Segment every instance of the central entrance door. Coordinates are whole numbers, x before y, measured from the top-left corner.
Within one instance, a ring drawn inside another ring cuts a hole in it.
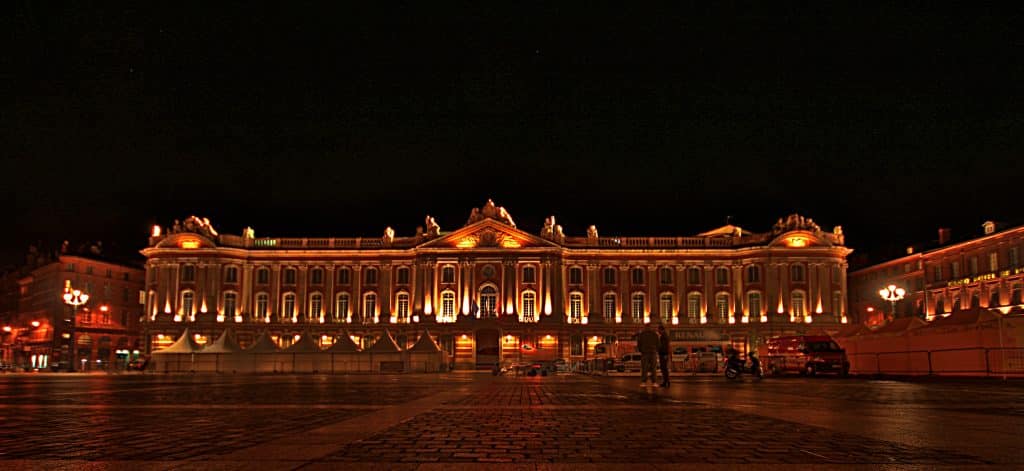
[[[496,366],[500,360],[500,333],[494,329],[484,329],[476,332],[476,368],[479,369],[489,370]]]

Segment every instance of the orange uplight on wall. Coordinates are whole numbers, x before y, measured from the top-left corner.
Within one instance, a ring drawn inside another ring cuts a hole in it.
[[[182,239],[179,243],[179,247],[185,249],[196,249],[200,247],[200,241],[197,239]]]
[[[502,248],[519,248],[523,245],[518,241],[508,237],[502,239],[501,244]]]
[[[808,239],[804,237],[791,237],[787,238],[785,242],[788,247],[795,247],[797,248],[802,247],[806,247],[808,244]]]
[[[472,248],[476,246],[476,239],[469,237],[465,237],[457,242],[456,245],[457,248]]]

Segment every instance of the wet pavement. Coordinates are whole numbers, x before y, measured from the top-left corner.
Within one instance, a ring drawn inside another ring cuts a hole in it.
[[[346,376],[226,375],[0,375],[0,469],[449,469],[452,465],[502,467],[513,469],[598,469],[638,465],[662,470],[696,465],[716,468],[869,469],[1003,469],[1024,467],[1024,384],[1016,382],[953,380],[911,382],[829,378],[771,378],[761,382],[728,382],[716,375],[678,378],[670,388],[637,387],[637,378],[567,375],[518,379],[465,373],[441,375]]]

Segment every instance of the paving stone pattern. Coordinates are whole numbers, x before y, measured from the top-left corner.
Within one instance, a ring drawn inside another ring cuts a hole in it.
[[[978,458],[948,451],[917,448],[840,433],[820,428],[721,409],[676,407],[655,409],[638,407],[633,410],[563,409],[484,409],[452,408],[426,413],[367,439],[352,443],[332,456],[330,460],[356,462],[451,462],[666,463],[778,463],[813,464],[858,463],[978,464],[985,462]]]
[[[244,409],[184,410],[169,408],[148,408],[129,412],[101,407],[90,407],[81,409],[61,409],[0,408],[0,460],[22,459],[103,460],[183,460],[198,457],[213,459],[218,455],[272,441],[274,437],[293,437],[311,429],[368,413],[370,409],[352,409],[324,408],[305,411],[292,408],[248,410]]]

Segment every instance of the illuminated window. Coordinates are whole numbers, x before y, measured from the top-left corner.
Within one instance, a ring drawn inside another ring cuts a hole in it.
[[[437,322],[455,322],[455,292],[448,290],[441,293],[441,311]]]
[[[726,293],[720,293],[716,295],[716,306],[717,318],[718,322],[727,322],[729,315],[729,295]]]
[[[632,295],[631,302],[631,318],[634,323],[641,323],[644,318],[645,296],[641,293],[636,293]]]
[[[631,271],[631,276],[632,284],[637,285],[644,284],[644,268],[633,268]]]
[[[409,294],[406,292],[399,292],[397,296],[397,311],[396,313],[398,322],[403,323],[409,323]]]
[[[522,295],[522,302],[521,321],[526,322],[537,322],[536,311],[536,294],[532,291],[524,291]]]
[[[805,277],[804,274],[804,269],[803,265],[799,264],[795,264],[791,266],[791,281],[796,282],[803,282]]]
[[[310,319],[318,319],[322,316],[322,311],[323,299],[322,294],[318,293],[314,293],[310,295],[309,310],[308,314]]]
[[[759,266],[752,265],[747,267],[747,282],[751,283],[755,283],[760,282],[760,271]]]
[[[364,295],[363,310],[362,314],[364,319],[368,319],[373,318],[376,314],[376,303],[377,299],[376,294],[371,292]]]
[[[410,276],[410,271],[408,267],[398,267],[396,274],[397,284],[408,284]]]
[[[285,319],[291,318],[295,317],[295,293],[286,293],[282,299],[282,304],[281,317]]]
[[[223,302],[224,309],[223,310],[226,316],[234,316],[237,312],[237,294],[233,292],[225,292]]]
[[[290,285],[294,285],[296,282],[296,270],[290,267],[284,269],[283,274],[283,284]]]
[[[338,284],[344,285],[348,285],[350,282],[350,276],[351,272],[349,268],[343,267],[338,269]]]
[[[259,319],[265,318],[267,315],[269,300],[269,295],[266,293],[260,293],[256,295],[255,310],[255,317]]]
[[[989,271],[992,272],[998,271],[998,256],[997,252],[991,252],[989,255]]]
[[[796,317],[800,318],[804,316],[807,312],[805,304],[805,294],[801,291],[793,291],[791,294],[791,313]]]
[[[582,293],[576,292],[570,293],[570,303],[569,322],[575,324],[581,323],[582,317],[582,305],[583,297]]]
[[[347,321],[349,312],[349,307],[350,301],[348,293],[339,293],[336,298],[336,303],[334,315],[335,319],[339,321]]]
[[[530,266],[524,266],[522,272],[522,283],[536,283],[536,271],[534,267]]]
[[[581,284],[582,282],[583,272],[582,268],[578,267],[572,267],[569,271],[569,284]]]
[[[195,282],[195,265],[183,265],[181,273],[181,282]]]
[[[238,278],[238,268],[233,266],[228,266],[225,271],[225,282],[230,283],[236,283]]]
[[[259,268],[256,272],[256,278],[257,284],[265,285],[269,283],[269,269],[265,268]]]
[[[664,293],[660,295],[660,314],[663,321],[667,321],[672,316],[674,305],[673,298],[672,294],[668,293]]]
[[[663,267],[659,270],[660,278],[660,283],[664,285],[668,285],[672,284],[672,280],[673,276],[672,269],[668,267]]]
[[[603,298],[603,314],[605,321],[609,322],[613,322],[616,316],[616,295],[613,293],[606,293]]]
[[[613,267],[608,267],[603,270],[603,276],[605,285],[614,285],[616,282],[616,272],[617,270]]]
[[[367,285],[376,285],[378,278],[378,269],[370,267],[365,270],[364,279],[364,283]]]
[[[323,268],[313,268],[310,272],[310,282],[315,285],[319,285],[323,283]]]
[[[182,311],[183,315],[188,316],[192,315],[194,312],[194,292],[190,291],[184,291],[182,294]]]
[[[715,270],[716,280],[716,284],[720,285],[724,285],[728,284],[729,280],[729,276],[728,269],[723,267],[720,267]]]
[[[697,285],[701,284],[701,269],[694,267],[692,267],[687,270],[688,276],[688,283],[692,285]]]
[[[484,317],[494,317],[496,314],[497,292],[494,287],[489,285],[483,287],[480,291],[479,295],[480,305],[479,304],[480,315]]]
[[[690,323],[697,323],[701,317],[702,295],[699,293],[690,293],[687,297],[687,317]]]
[[[749,316],[757,318],[762,314],[762,310],[761,293],[752,291],[747,293],[747,304]]]

